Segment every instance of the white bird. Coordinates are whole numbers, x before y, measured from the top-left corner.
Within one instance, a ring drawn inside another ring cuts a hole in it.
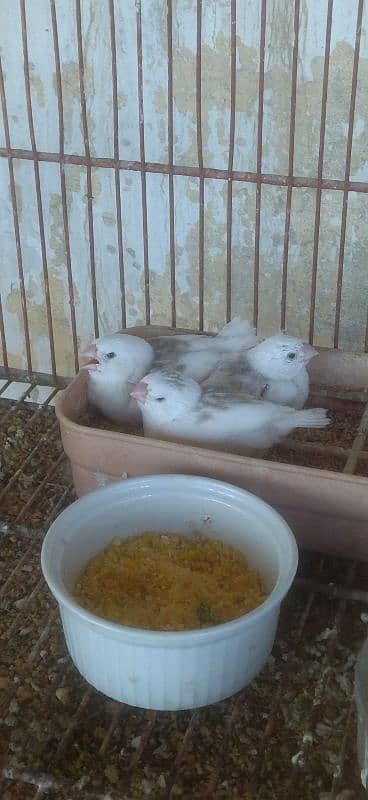
[[[309,391],[309,377],[306,367],[307,363],[319,353],[311,345],[304,343],[298,338],[284,334],[280,334],[266,339],[258,343],[251,349],[235,358],[229,358],[219,363],[204,384],[210,386],[227,386],[236,391],[242,391],[272,402],[293,407],[297,409],[302,409],[308,397]]]
[[[229,358],[233,358],[252,347],[259,341],[254,329],[248,321],[235,318],[230,323],[226,324],[216,336],[212,336],[204,334],[181,334],[155,337],[149,340],[154,350],[155,356],[152,369],[174,369],[186,376],[200,382],[206,379],[219,363]]]
[[[236,318],[226,325],[216,337],[203,334],[182,334],[152,338],[148,342],[137,336],[119,333],[103,336],[93,341],[80,355],[89,361],[83,366],[89,371],[88,397],[90,404],[96,408],[106,417],[119,424],[138,424],[141,419],[140,411],[135,401],[129,397],[129,390],[152,368],[170,367],[198,380],[204,379],[226,355],[233,356],[254,345],[258,340],[249,322]]]
[[[243,452],[250,448],[255,449],[271,447],[297,427],[320,428],[330,423],[324,408],[300,410],[247,396],[243,392],[239,395],[229,390],[225,391],[212,387],[203,387],[193,380],[176,373],[171,373],[164,371],[155,371],[145,376],[134,388],[131,393],[141,408],[145,435],[157,438],[206,445],[231,451]]]
[[[136,424],[141,422],[141,414],[137,403],[130,395],[133,385],[137,383],[150,368],[153,360],[153,350],[150,344],[142,338],[126,334],[113,334],[98,338],[89,346],[80,353],[83,359],[88,359],[83,368],[89,372],[88,391],[88,399],[90,404],[97,409],[107,418],[118,424]]]

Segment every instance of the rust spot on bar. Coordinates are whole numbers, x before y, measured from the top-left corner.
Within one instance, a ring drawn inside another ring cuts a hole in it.
[[[142,23],[141,0],[136,0],[137,51],[138,71],[138,91],[139,113],[140,154],[139,170],[141,174],[142,194],[142,224],[143,238],[144,260],[144,278],[145,308],[146,324],[150,325],[150,285],[149,262],[148,239],[147,202],[146,177],[145,144],[144,117],[143,86],[142,40]]]
[[[259,273],[260,251],[260,227],[261,205],[261,188],[262,182],[261,178],[262,170],[263,122],[264,79],[265,46],[266,16],[267,11],[266,0],[262,0],[261,9],[260,53],[259,62],[258,110],[257,152],[256,195],[255,230],[255,247],[254,270],[253,305],[253,322],[257,329],[258,324],[259,304]]]
[[[295,132],[296,102],[299,35],[300,0],[295,0],[294,15],[294,40],[292,62],[292,73],[291,90],[290,113],[289,148],[288,175],[292,178],[294,166]],[[292,187],[290,183],[287,192],[285,219],[284,245],[283,256],[282,286],[281,295],[281,330],[285,329],[286,323],[286,308],[287,290],[290,225],[292,194]]]
[[[352,146],[357,86],[360,48],[362,20],[364,4],[364,0],[359,0],[357,16],[356,31],[353,66],[351,96],[349,112],[349,118],[344,183],[341,223],[341,231],[336,296],[336,306],[334,336],[334,347],[338,349],[339,339],[339,331],[341,311],[342,288],[345,250],[346,231],[348,200],[348,192],[347,187],[350,177]]]
[[[273,173],[260,173],[240,170],[233,172],[232,177],[234,181],[277,186],[299,188],[319,188],[339,191],[346,189],[350,192],[368,193],[368,182],[356,181],[349,181],[346,185],[344,180],[324,178],[322,179],[297,176],[286,176]],[[173,174],[179,176],[210,179],[227,180],[228,176],[228,170],[202,167],[203,169],[181,165],[174,165],[172,169]],[[88,160],[85,156],[70,154],[64,154],[63,163],[79,166],[101,167],[108,169],[114,168],[115,164],[114,159],[91,156]],[[19,148],[6,147],[0,147],[0,157],[10,159],[31,160],[35,159],[32,151]],[[169,174],[171,169],[168,164],[153,162],[145,162],[145,173],[164,174]],[[60,163],[60,153],[37,151],[37,160],[52,163]],[[141,172],[141,162],[119,159],[119,168],[123,171],[132,171]]]
[[[122,210],[120,187],[119,156],[119,123],[118,100],[117,73],[116,40],[114,0],[109,0],[110,26],[111,52],[112,88],[113,100],[114,147],[115,199],[116,197],[117,225],[118,255],[120,282],[121,302],[121,313],[122,327],[126,328],[126,314],[125,281],[124,256],[123,247]]]
[[[43,210],[39,166],[37,154],[33,115],[30,82],[26,16],[25,5],[25,0],[20,0],[21,27],[22,31],[23,63],[27,112],[28,122],[32,151],[34,155],[33,163],[34,167],[35,183],[38,215],[42,262],[44,288],[50,352],[52,374],[55,381],[56,378],[56,362],[50,294],[49,288],[48,269],[45,236]]]
[[[174,159],[173,142],[173,30],[172,7],[172,0],[167,0],[167,45],[168,67],[168,145],[169,175],[169,218],[170,240],[170,263],[171,285],[171,323],[172,327],[176,327],[176,265],[175,242],[175,220],[174,187],[173,164]]]
[[[202,0],[197,0],[197,25],[196,78],[196,114],[197,136],[198,173],[200,178],[199,185],[199,265],[198,288],[199,312],[199,330],[203,331],[204,325],[204,188],[203,144],[202,139]]]
[[[78,347],[73,280],[69,233],[69,226],[65,175],[64,154],[64,119],[60,56],[55,0],[50,0],[53,36],[55,63],[56,85],[58,108],[60,162],[59,160],[63,220],[66,262],[71,323],[75,372],[77,373],[79,369]]]
[[[79,77],[81,101],[81,105],[83,132],[85,154],[87,162],[87,201],[90,257],[92,298],[95,336],[99,337],[98,307],[97,300],[94,239],[93,208],[92,176],[89,137],[87,116],[86,99],[84,77],[84,65],[81,12],[81,0],[76,0],[76,20],[79,68]]]
[[[328,5],[326,27],[324,66],[321,113],[319,150],[317,176],[318,182],[316,197],[316,202],[314,236],[312,271],[310,314],[309,337],[310,344],[314,342],[314,330],[318,263],[319,241],[321,201],[323,182],[323,170],[326,122],[327,102],[329,71],[332,21],[333,5],[333,0],[328,0]]]
[[[236,100],[236,0],[231,0],[231,14],[230,19],[231,29],[230,33],[231,53],[230,69],[231,73],[230,80],[230,93],[231,97],[230,118],[229,143],[228,170],[227,195],[227,245],[226,264],[227,268],[226,297],[226,318],[227,322],[231,319],[232,299],[231,295],[232,287],[232,239],[233,189],[232,183],[233,175],[234,148],[235,138],[235,122]]]
[[[28,372],[32,374],[32,362],[28,319],[27,304],[25,288],[22,253],[20,235],[18,211],[16,195],[15,183],[12,157],[8,157],[8,162],[10,189],[13,217],[14,231],[17,257],[23,324]],[[1,56],[0,57],[0,91],[3,119],[6,147],[10,151],[11,147],[5,88]]]

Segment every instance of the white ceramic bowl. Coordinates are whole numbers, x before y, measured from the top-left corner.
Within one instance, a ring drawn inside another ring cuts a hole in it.
[[[112,484],[86,496],[69,506],[50,527],[43,544],[41,559],[44,576],[59,605],[68,650],[77,668],[90,684],[113,699],[148,709],[175,710],[204,706],[230,696],[248,684],[261,670],[273,646],[281,603],[294,578],[298,560],[297,545],[289,527],[276,511],[251,493],[222,482],[206,478],[181,475],[157,475],[131,479]],[[251,566],[259,570],[269,595],[264,603],[253,611],[235,620],[211,628],[180,632],[166,632],[143,630],[111,623],[85,610],[74,601],[71,593],[86,562],[105,547],[115,537],[126,537],[147,531],[166,531],[189,535],[199,530],[209,537],[219,538],[245,552]]]

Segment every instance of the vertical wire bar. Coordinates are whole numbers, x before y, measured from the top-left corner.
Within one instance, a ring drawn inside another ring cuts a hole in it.
[[[266,28],[267,0],[262,0],[261,7],[260,55],[259,60],[258,112],[257,151],[257,175],[256,198],[255,227],[255,248],[254,271],[253,315],[253,323],[257,329],[258,324],[259,308],[259,278],[260,256],[260,234],[261,212],[261,188],[263,133],[263,111],[264,89],[265,53],[265,38]]]
[[[27,32],[27,26],[25,4],[25,0],[20,0],[20,8],[23,54],[23,65],[28,122],[33,159],[39,228],[45,299],[52,374],[55,382],[57,376],[52,314],[50,295],[44,221],[39,164],[36,143],[34,125],[30,81],[29,62]]]
[[[6,338],[5,329],[4,319],[2,307],[2,303],[1,294],[0,295],[0,337],[3,354],[3,364],[6,373],[6,377],[9,378],[9,368],[8,359]]]
[[[175,241],[175,216],[174,193],[174,183],[173,166],[174,160],[173,129],[174,125],[173,120],[173,23],[172,0],[167,0],[167,41],[168,63],[168,147],[169,169],[169,217],[170,239],[170,263],[171,285],[171,321],[172,327],[176,327],[176,264]]]
[[[231,318],[232,304],[232,220],[233,198],[233,186],[232,179],[234,156],[235,132],[236,92],[236,0],[231,0],[230,22],[231,26],[230,36],[231,48],[230,71],[231,69],[230,86],[230,94],[231,98],[230,117],[229,145],[228,168],[227,197],[227,255],[226,259],[227,269],[226,300],[226,321],[229,322]]]
[[[334,335],[334,348],[338,348],[339,342],[339,332],[341,311],[342,289],[343,276],[346,233],[347,213],[349,192],[348,188],[350,176],[352,148],[357,87],[362,21],[364,4],[364,0],[359,0],[357,18],[352,79],[351,98],[349,112],[349,120],[344,181],[345,187],[344,186],[341,221],[341,229],[338,272],[337,280],[336,305]]]
[[[368,350],[368,311],[367,314],[366,328],[365,337],[365,345],[364,349],[366,353]]]
[[[28,317],[23,265],[18,212],[15,183],[13,164],[13,160],[9,155],[8,160],[9,178],[13,217],[19,279],[22,316],[28,372],[30,377],[32,376],[32,361]],[[0,57],[0,90],[4,129],[6,146],[9,152],[11,147],[5,88],[1,56]]]
[[[361,452],[363,450],[366,440],[368,432],[368,402],[361,417],[359,425],[343,470],[343,473],[348,474],[353,474],[356,470]]]
[[[90,158],[90,150],[86,100],[84,74],[84,63],[81,10],[81,0],[75,0],[77,34],[79,75],[81,102],[82,122],[85,154],[87,162],[86,172],[87,178],[87,200],[89,239],[90,260],[92,297],[95,337],[99,336],[98,308],[97,299],[94,238],[93,207],[92,172]]]
[[[136,0],[137,51],[138,71],[138,92],[139,114],[139,122],[141,174],[142,210],[142,219],[144,262],[145,308],[146,324],[150,325],[150,285],[149,262],[148,239],[147,189],[146,184],[145,136],[144,123],[143,77],[142,42],[142,23],[141,0]]]
[[[293,178],[294,164],[295,141],[296,99],[299,37],[300,0],[295,0],[294,13],[294,40],[292,62],[292,71],[291,90],[290,113],[289,144],[289,149],[288,172],[289,178]],[[287,190],[285,221],[282,280],[281,301],[281,329],[284,330],[286,322],[286,307],[287,291],[290,226],[292,195],[292,185],[290,181]]]
[[[59,163],[62,207],[66,262],[71,323],[75,372],[77,373],[79,369],[78,346],[74,292],[69,231],[69,227],[65,170],[65,163],[64,159],[65,153],[64,120],[63,102],[60,55],[55,0],[50,0],[54,48],[55,66],[57,99],[58,105],[59,131],[59,155],[60,159]]]
[[[125,273],[124,260],[122,211],[120,183],[119,154],[119,123],[118,100],[117,66],[115,18],[114,0],[109,0],[110,26],[111,52],[112,85],[113,99],[113,114],[114,136],[114,157],[115,165],[114,169],[115,179],[115,195],[116,201],[117,223],[118,255],[120,281],[121,303],[121,317],[122,327],[126,328],[126,309],[125,286]]]
[[[320,132],[319,149],[317,173],[317,178],[320,183],[323,177],[323,173],[327,104],[329,72],[331,39],[332,18],[333,10],[333,0],[328,0],[324,60],[324,66],[322,90]],[[316,200],[313,249],[310,312],[309,337],[309,342],[313,344],[314,338],[315,316],[318,261],[321,207],[322,189],[320,184],[316,191]]]
[[[197,41],[196,64],[196,110],[197,132],[197,142],[198,164],[200,172],[199,187],[199,278],[198,282],[199,298],[199,330],[203,331],[204,325],[204,192],[205,188],[203,172],[203,153],[202,130],[202,0],[197,0]]]

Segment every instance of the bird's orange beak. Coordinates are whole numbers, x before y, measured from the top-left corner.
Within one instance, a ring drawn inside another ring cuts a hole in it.
[[[134,398],[138,402],[143,402],[147,396],[148,392],[148,384],[142,381],[135,385],[133,389],[130,393],[130,396]]]
[[[303,345],[303,355],[305,363],[307,363],[313,358],[318,355],[318,352],[312,345],[305,343]]]
[[[99,364],[99,360],[97,356],[97,348],[95,344],[92,344],[85,348],[79,353],[80,357],[86,361],[86,363],[82,365],[82,368],[85,368],[91,371]]]

